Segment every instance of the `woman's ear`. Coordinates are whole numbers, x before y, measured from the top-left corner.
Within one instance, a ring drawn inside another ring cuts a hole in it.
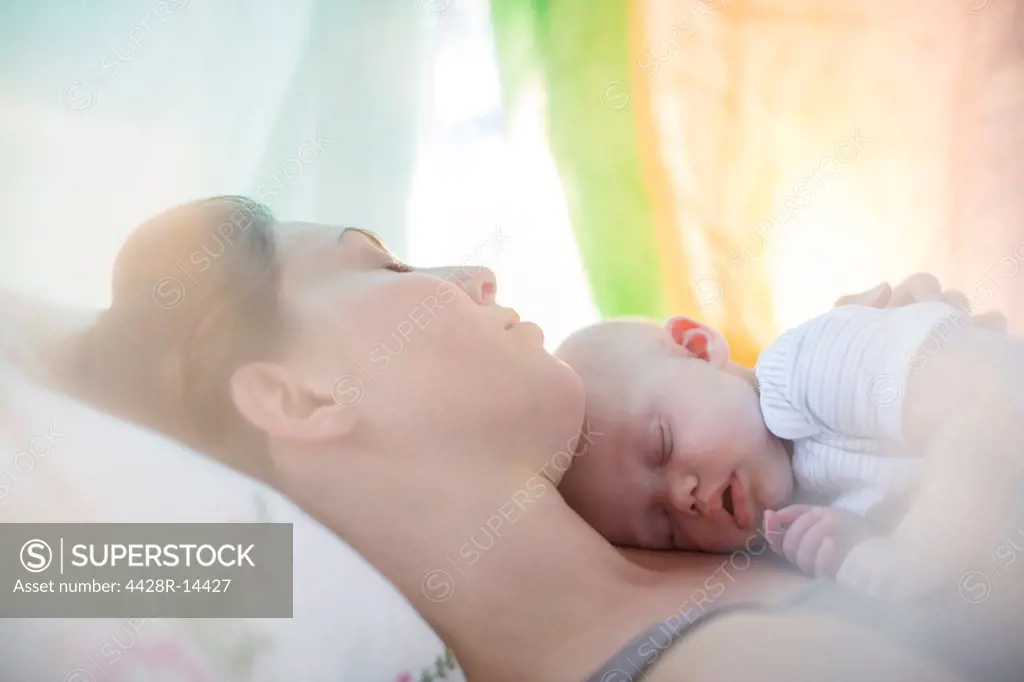
[[[243,418],[270,437],[289,440],[312,441],[334,440],[350,433],[355,427],[357,403],[348,399],[343,387],[334,386],[323,392],[314,386],[304,386],[283,367],[273,363],[261,362],[248,364],[238,368],[231,377],[230,388],[233,402]]]
[[[721,367],[728,363],[730,354],[728,345],[724,338],[714,329],[688,317],[676,316],[668,320],[665,324],[665,329],[668,342],[673,346],[681,348],[691,355],[699,358],[717,367]]]

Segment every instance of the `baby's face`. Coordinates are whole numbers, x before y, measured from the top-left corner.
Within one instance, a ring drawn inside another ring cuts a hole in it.
[[[749,371],[703,352],[703,343],[692,352],[659,325],[642,321],[605,322],[575,334],[557,354],[579,373],[587,389],[588,447],[577,455],[559,486],[566,500],[588,523],[615,545],[664,550],[729,551],[743,547],[756,531],[766,508],[775,509],[789,502],[793,484],[789,456],[783,444],[767,432]]]

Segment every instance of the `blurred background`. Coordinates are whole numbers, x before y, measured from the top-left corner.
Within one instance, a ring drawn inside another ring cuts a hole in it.
[[[925,269],[966,292],[977,308],[1003,307],[1017,332],[1023,325],[1020,213],[1024,164],[1023,46],[1013,35],[1024,20],[1024,3],[1013,0],[424,0],[70,0],[60,3],[6,2],[0,16],[0,213],[3,217],[0,285],[77,305],[103,306],[109,298],[109,269],[123,237],[139,222],[171,204],[221,192],[253,194],[285,218],[363,226],[380,233],[400,256],[418,265],[449,263],[490,266],[500,278],[499,298],[545,328],[550,348],[574,328],[605,315],[696,315],[724,330],[739,360],[748,362],[780,330],[828,308],[838,295]]]

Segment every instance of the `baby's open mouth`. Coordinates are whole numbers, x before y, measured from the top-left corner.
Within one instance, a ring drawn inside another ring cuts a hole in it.
[[[722,508],[728,512],[738,527],[746,529],[753,529],[755,524],[754,517],[756,513],[753,507],[746,487],[738,475],[733,474],[729,483],[723,491],[722,498]]]
[[[722,506],[729,514],[735,518],[735,515],[733,507],[732,492],[732,485],[730,484],[724,490],[722,498]]]

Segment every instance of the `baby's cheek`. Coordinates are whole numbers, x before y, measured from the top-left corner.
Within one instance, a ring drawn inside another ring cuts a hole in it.
[[[728,553],[752,551],[758,536],[749,534],[745,532],[727,531],[718,530],[706,533],[703,537],[694,537],[697,542],[693,550],[714,553]]]
[[[791,503],[794,490],[794,483],[791,468],[787,467],[777,467],[769,479],[768,484],[762,494],[760,501],[765,508],[777,510]]]

